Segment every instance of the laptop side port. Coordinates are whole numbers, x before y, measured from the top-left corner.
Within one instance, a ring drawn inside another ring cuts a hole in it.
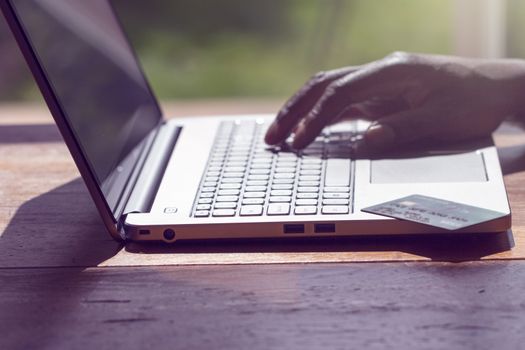
[[[146,229],[140,229],[139,231],[139,235],[150,235],[150,230]]]
[[[334,223],[317,223],[319,224],[314,224],[314,232],[317,233],[334,233],[336,232],[335,225]]]
[[[284,224],[283,227],[283,232],[286,234],[295,234],[304,233],[305,231],[305,225],[303,224]]]

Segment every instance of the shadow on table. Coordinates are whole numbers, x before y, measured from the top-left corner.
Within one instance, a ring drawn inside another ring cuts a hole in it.
[[[0,237],[0,267],[86,267],[95,266],[113,256],[117,253],[121,246],[110,238],[99,216],[82,180],[78,178],[26,202],[19,207]]]

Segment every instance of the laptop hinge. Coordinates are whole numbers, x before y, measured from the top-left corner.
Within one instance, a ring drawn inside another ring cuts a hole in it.
[[[163,123],[158,128],[155,138],[150,147],[140,169],[137,169],[138,173],[128,197],[125,201],[123,209],[119,219],[119,228],[121,232],[127,214],[132,213],[146,213],[150,211],[171,155],[179,135],[181,128],[172,123]]]

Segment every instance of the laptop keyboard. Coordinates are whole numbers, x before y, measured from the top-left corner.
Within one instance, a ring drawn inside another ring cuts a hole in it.
[[[197,218],[213,217],[310,215],[323,214],[347,214],[352,212],[352,202],[353,164],[350,158],[352,140],[357,134],[331,132],[327,128],[308,148],[294,153],[284,147],[269,147],[263,140],[268,125],[261,120],[223,121],[219,128],[196,199],[192,215]]]

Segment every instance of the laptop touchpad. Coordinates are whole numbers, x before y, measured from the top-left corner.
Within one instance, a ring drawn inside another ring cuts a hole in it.
[[[383,184],[392,183],[419,183],[454,182],[482,182],[487,181],[487,178],[484,161],[481,152],[469,152],[467,153],[431,156],[426,156],[413,158],[371,160],[371,182]]]

